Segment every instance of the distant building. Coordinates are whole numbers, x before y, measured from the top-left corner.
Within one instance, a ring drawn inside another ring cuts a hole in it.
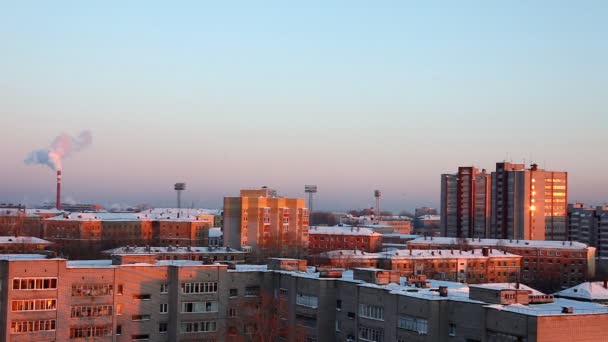
[[[303,198],[286,198],[277,196],[276,191],[266,188],[255,190],[240,190],[240,197],[224,197],[224,222],[223,233],[224,245],[234,248],[252,247],[261,252],[273,255],[304,255],[308,246],[309,211]]]
[[[597,252],[596,256],[603,261],[608,261],[608,206],[586,207],[581,203],[577,203],[568,205],[568,223],[569,239],[588,244],[596,248]]]
[[[525,239],[532,240],[552,240],[561,241],[567,239],[567,217],[566,213],[567,193],[567,172],[542,170],[535,163],[528,169],[522,164],[498,162],[495,171],[489,174],[474,167],[459,167],[458,173],[441,175],[441,223],[443,235],[448,237],[477,238]]]
[[[438,212],[436,208],[428,207],[420,207],[415,209],[415,217],[418,217],[428,215],[438,215]]]
[[[608,279],[603,281],[586,282],[570,288],[565,289],[554,294],[556,297],[565,298],[574,300],[594,302],[605,304],[608,304]]]
[[[157,260],[186,260],[206,262],[220,262],[228,264],[237,264],[244,263],[247,257],[247,253],[227,247],[199,247],[159,246],[147,246],[143,247],[131,246],[126,246],[104,251],[103,253],[109,256],[121,256],[121,263],[155,262]]]
[[[380,251],[382,240],[382,235],[369,228],[362,227],[342,226],[325,227],[323,226],[314,226],[309,228],[309,254],[316,254],[329,251],[343,249],[351,249],[369,252],[376,252]]]
[[[39,238],[43,237],[43,228],[42,219],[55,216],[62,214],[63,212],[56,209],[34,209],[26,208],[23,206],[0,205],[0,235],[25,236],[37,237]]]
[[[215,247],[222,246],[223,246],[223,233],[220,227],[213,227],[209,229],[209,246]]]
[[[522,261],[521,282],[536,287],[546,289],[559,289],[579,284],[595,276],[596,269],[595,256],[595,249],[579,242],[557,241],[481,239],[465,239],[441,237],[437,238],[425,238],[421,237],[407,242],[407,248],[418,249],[470,250],[486,247],[503,251],[524,257]]]
[[[29,254],[44,251],[46,247],[50,246],[52,243],[48,241],[35,237],[29,237],[21,236],[17,237],[13,236],[0,236],[0,254],[21,254],[19,253]]]
[[[441,227],[444,236],[455,237],[486,237],[488,233],[490,220],[490,176],[484,168],[480,173],[476,167],[459,167],[457,174],[445,174],[441,176]]]
[[[424,236],[436,236],[436,237],[441,235],[441,215],[424,215],[417,217],[414,221],[414,225],[413,234]]]

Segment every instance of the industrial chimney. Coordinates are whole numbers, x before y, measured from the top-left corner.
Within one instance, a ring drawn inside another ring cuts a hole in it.
[[[376,199],[376,220],[379,221],[380,221],[381,217],[381,210],[380,205],[381,191],[379,190],[374,190],[374,196]]]
[[[56,207],[59,211],[61,208],[61,170],[58,170],[57,173],[57,180],[56,199]]]

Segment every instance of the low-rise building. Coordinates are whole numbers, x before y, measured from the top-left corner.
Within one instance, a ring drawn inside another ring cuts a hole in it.
[[[156,260],[187,260],[207,262],[220,262],[230,264],[236,264],[245,263],[248,253],[233,249],[229,247],[214,247],[168,246],[146,246],[142,247],[134,246],[124,246],[104,251],[102,253],[108,256],[118,255],[122,256],[124,260],[144,260],[148,262]],[[143,257],[138,259],[138,255]]]
[[[330,227],[322,226],[314,226],[309,228],[309,254],[316,254],[328,251],[343,249],[355,249],[367,252],[375,252],[380,251],[382,243],[382,235],[369,228],[339,225]]]
[[[553,291],[582,283],[595,275],[595,249],[579,242],[565,241],[523,240],[495,239],[465,239],[442,237],[421,237],[407,242],[407,248],[418,249],[437,249],[468,250],[486,247],[522,256],[521,282],[548,291]]]
[[[52,245],[52,243],[48,241],[39,238],[26,236],[0,236],[0,254],[21,254],[19,253],[28,254],[44,251],[48,246]]]

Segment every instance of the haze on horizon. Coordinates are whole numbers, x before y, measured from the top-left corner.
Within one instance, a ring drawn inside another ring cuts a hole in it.
[[[23,159],[32,150],[47,146],[57,134],[90,130],[94,136],[93,145],[63,161],[63,194],[82,202],[174,205],[173,182],[187,182],[183,200],[199,207],[221,207],[223,197],[237,195],[239,189],[267,185],[287,196],[304,196],[303,184],[318,184],[317,209],[365,208],[374,204],[373,189],[383,190],[383,209],[398,211],[424,205],[439,206],[440,173],[455,172],[459,165],[473,165],[493,171],[496,161],[535,162],[544,168],[569,171],[570,200],[598,204],[608,200],[608,160],[603,154],[608,142],[607,64],[608,3],[601,1],[549,1],[494,3],[480,1],[403,3],[399,2],[336,2],[333,6],[317,0],[303,4],[269,2],[264,5],[242,2],[213,4],[193,1],[174,4],[147,1],[83,2],[58,1],[50,2],[5,2],[0,13],[0,124],[0,201],[35,203],[54,199],[55,175],[48,167],[24,164]]]

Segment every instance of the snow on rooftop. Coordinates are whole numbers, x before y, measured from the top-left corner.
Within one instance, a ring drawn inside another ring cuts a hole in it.
[[[104,251],[103,254],[145,254],[168,253],[178,254],[195,253],[222,253],[243,254],[247,252],[237,250],[233,248],[225,247],[167,247],[163,246],[159,247],[149,247],[125,246]]]
[[[472,284],[468,287],[474,287],[490,289],[497,290],[530,290],[532,295],[545,295],[545,294],[535,289],[523,284],[509,283],[487,283],[483,284]]]
[[[267,265],[252,265],[248,264],[240,265],[236,264],[238,265],[235,265],[235,269],[233,271],[243,272],[260,271],[266,271],[268,270]]]
[[[364,227],[341,226],[340,225],[327,227],[328,226],[311,226],[309,229],[309,234],[337,235],[348,235],[371,236],[381,236],[381,234],[376,232],[371,229]]]
[[[223,236],[223,232],[222,232],[221,228],[217,227],[213,227],[209,229],[209,237],[212,238],[212,237],[215,238],[221,237]]]
[[[608,314],[608,307],[604,305],[596,303],[579,301],[561,298],[556,298],[553,303],[533,304],[525,305],[521,304],[503,305],[496,304],[485,306],[489,308],[517,313],[533,316],[562,315],[563,308],[568,307],[573,308],[573,313],[566,315],[587,314]]]
[[[419,220],[430,221],[440,221],[441,217],[440,215],[423,215],[416,218]]]
[[[453,245],[455,246],[465,244],[472,247],[492,246],[495,247],[525,247],[548,248],[571,249],[584,249],[588,247],[586,244],[578,242],[562,241],[535,240],[495,239],[462,239],[447,237],[437,237],[429,238],[419,237],[419,238],[409,241],[407,245],[423,244],[448,245]]]
[[[100,268],[111,267],[112,265],[112,260],[68,260],[67,263],[67,267],[78,268]]]
[[[14,260],[32,260],[47,259],[45,255],[37,254],[0,254],[0,260],[5,260],[9,261]]]
[[[0,244],[52,244],[49,241],[35,237],[23,236],[16,237],[14,236],[0,236]]]
[[[608,289],[604,287],[603,282],[586,282],[575,286],[555,293],[556,296],[563,297],[572,298],[590,301],[604,301],[608,300]]]
[[[74,221],[144,221],[148,220],[165,221],[209,222],[209,217],[203,217],[210,215],[217,215],[212,213],[218,211],[203,209],[184,209],[160,208],[158,209],[152,209],[136,213],[104,212],[75,212],[67,213],[45,219],[55,221],[59,220]]]

